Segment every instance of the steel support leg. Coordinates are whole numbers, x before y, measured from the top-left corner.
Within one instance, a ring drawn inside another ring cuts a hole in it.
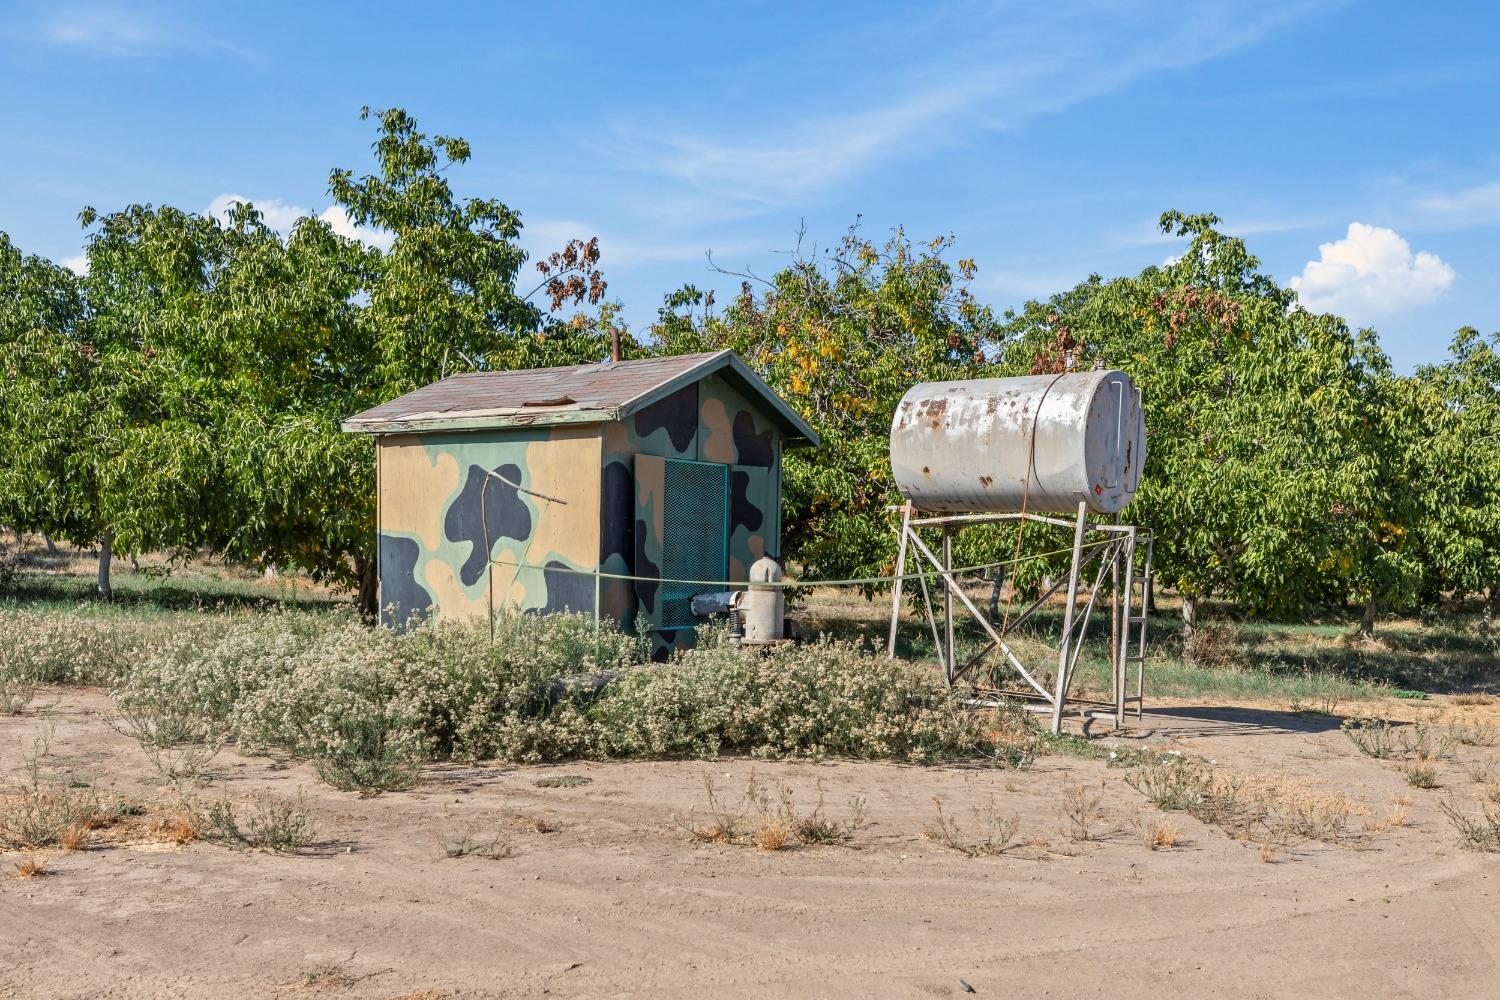
[[[1060,734],[1069,678],[1070,639],[1079,582],[1081,550],[1086,523],[1087,505],[1080,501],[1075,527],[1072,554],[1070,565],[1067,598],[1060,640],[1051,732]]]

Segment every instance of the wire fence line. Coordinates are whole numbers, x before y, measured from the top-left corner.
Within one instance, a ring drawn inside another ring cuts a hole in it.
[[[578,569],[561,565],[543,565],[492,558],[489,562],[494,565],[548,572],[557,572],[603,579],[732,588],[796,589],[814,587],[838,587],[867,586],[928,578],[941,575],[937,570],[844,579],[787,580],[772,582],[763,582],[674,578],[608,572],[601,569]],[[945,572],[952,576],[969,575],[1057,555],[1070,554],[1074,549],[1070,546],[1000,561],[950,569]],[[1114,538],[1084,543],[1081,552],[1115,543]]]

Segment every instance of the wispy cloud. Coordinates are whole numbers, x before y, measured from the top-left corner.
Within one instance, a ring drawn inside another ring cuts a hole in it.
[[[1324,216],[1270,216],[1262,217],[1252,216],[1236,217],[1232,216],[1223,220],[1217,228],[1222,232],[1237,237],[1246,237],[1313,229],[1329,225],[1331,220]],[[1109,238],[1118,245],[1130,247],[1164,245],[1183,242],[1183,238],[1163,232],[1155,220],[1142,220],[1136,225],[1112,233]],[[1191,210],[1192,206],[1183,204],[1184,210]]]
[[[693,184],[726,197],[772,205],[791,204],[908,152],[961,143],[976,130],[1007,130],[1120,88],[1150,74],[1193,66],[1259,40],[1278,26],[1329,7],[1327,3],[1264,4],[1241,0],[1186,6],[1098,1],[1089,4],[1005,5],[995,11],[963,7],[953,52],[937,72],[927,65],[912,65],[898,44],[889,52],[872,52],[863,62],[878,74],[865,90],[894,96],[851,112],[811,114],[790,122],[748,127],[735,136],[688,134],[675,129],[621,122],[609,146],[622,164]],[[821,95],[811,94],[806,103],[815,104]]]
[[[244,59],[255,58],[254,52],[242,46],[211,35],[171,14],[155,8],[114,4],[62,5],[48,12],[38,26],[38,33],[43,40],[59,45],[115,57],[149,56],[172,52],[222,56],[227,54]]]
[[[1420,197],[1416,201],[1416,207],[1427,222],[1454,228],[1465,228],[1473,226],[1500,224],[1500,180],[1445,193],[1432,194]]]
[[[584,222],[559,219],[543,219],[526,223],[521,242],[533,260],[561,248],[571,239],[586,239],[597,236],[600,241],[602,267],[608,273],[611,269],[625,271],[660,263],[705,261],[707,252],[732,255],[764,249],[757,244],[742,240],[729,243],[708,241],[672,234],[637,233],[627,236],[608,228],[604,229]]]

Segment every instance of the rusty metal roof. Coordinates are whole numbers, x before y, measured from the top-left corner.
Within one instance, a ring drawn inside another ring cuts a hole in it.
[[[346,419],[341,426],[345,432],[378,434],[442,430],[459,430],[598,422],[622,419],[685,385],[718,372],[753,398],[761,400],[787,433],[789,445],[818,443],[817,433],[731,350],[723,351],[560,367],[460,374],[446,378]]]

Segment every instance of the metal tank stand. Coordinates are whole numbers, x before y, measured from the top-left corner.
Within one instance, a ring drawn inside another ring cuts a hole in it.
[[[917,560],[924,612],[948,685],[955,686],[967,678],[974,689],[973,705],[994,707],[1006,701],[1020,701],[1028,711],[1050,716],[1051,731],[1059,734],[1065,714],[1110,720],[1117,726],[1123,726],[1128,705],[1139,719],[1143,709],[1149,597],[1152,583],[1152,539],[1149,530],[1138,526],[1088,521],[1086,504],[1080,503],[1076,521],[1030,513],[987,513],[923,516],[909,503],[903,505],[887,654],[894,659],[908,552]],[[952,570],[952,537],[965,526],[1025,521],[1072,531],[1070,570],[1000,628],[967,596]],[[1110,701],[1069,698],[1070,689],[1087,630],[1102,591],[1109,591],[1112,677]],[[1029,668],[1007,640],[1010,631],[1025,622],[1066,586],[1067,596],[1056,654],[1055,674],[1049,687],[1038,679],[1040,664]],[[983,648],[960,663],[956,654],[954,599],[964,606],[990,639]],[[996,650],[1028,686],[1018,691],[982,686],[972,679],[979,666]],[[935,576],[942,589],[942,628],[938,622],[927,577]],[[919,534],[924,527],[942,532],[937,552]],[[1130,667],[1134,666],[1134,694],[1130,692]],[[1090,585],[1087,571],[1097,562]]]

